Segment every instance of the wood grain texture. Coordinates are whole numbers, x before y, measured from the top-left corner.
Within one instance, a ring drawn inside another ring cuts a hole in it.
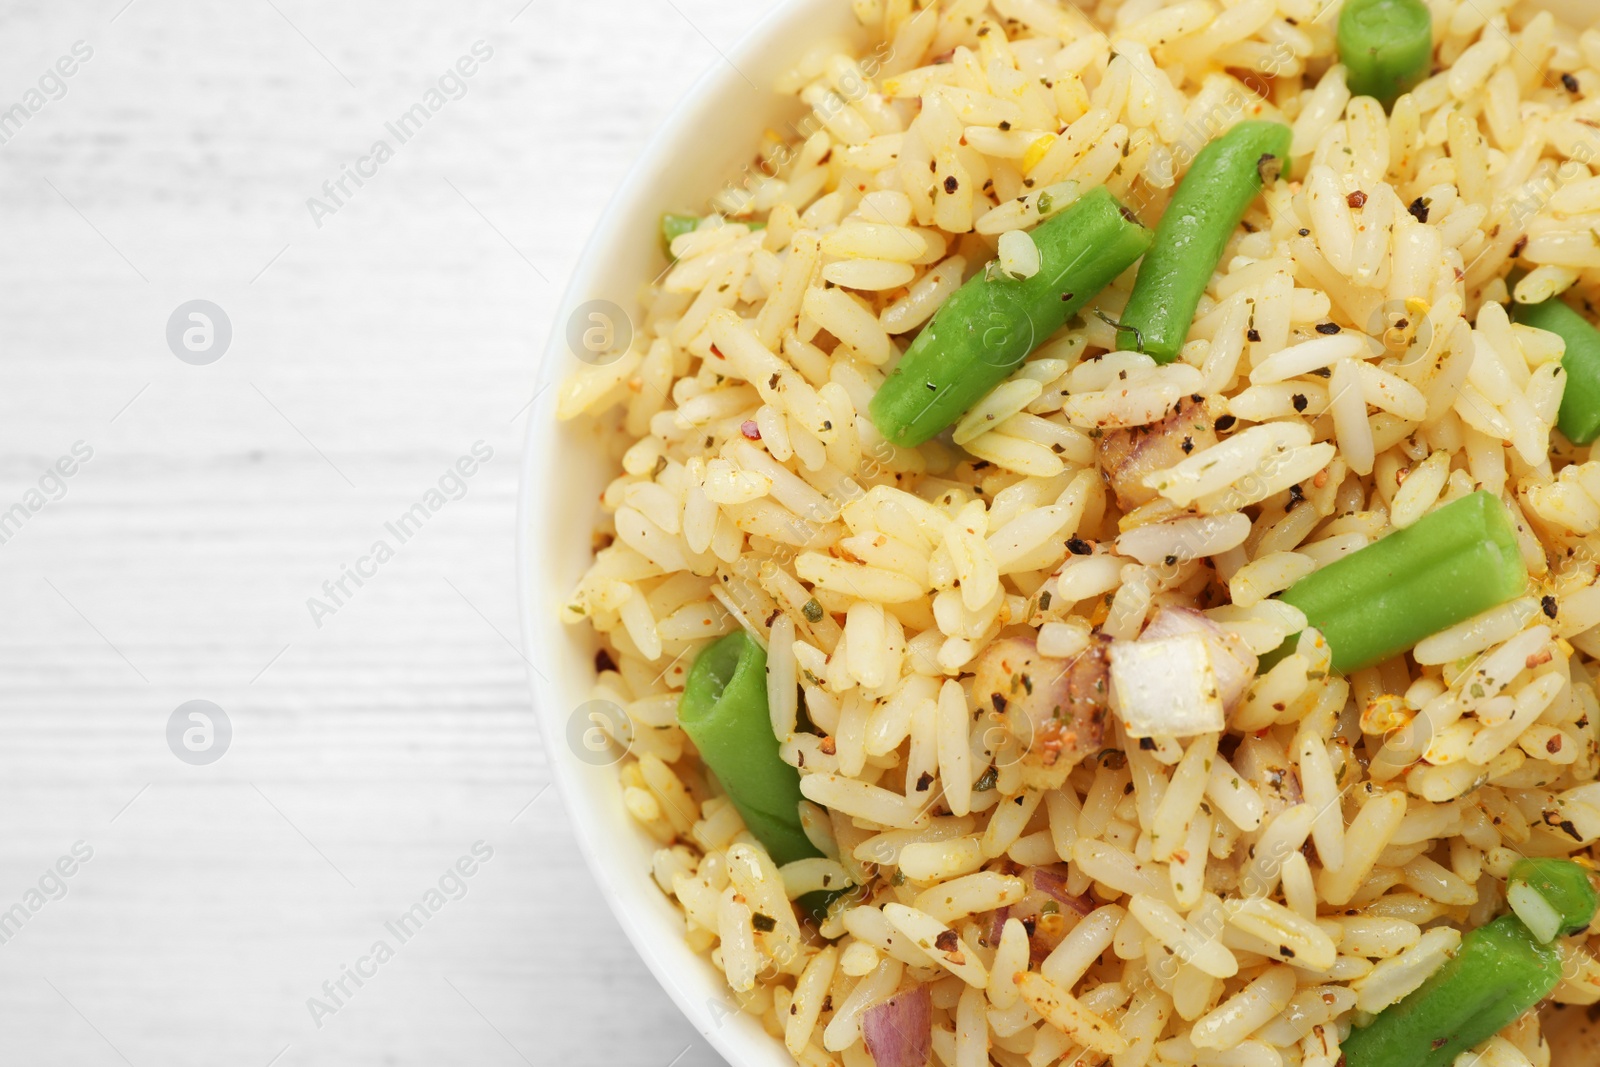
[[[695,77],[773,5],[771,0],[617,0],[604,4],[474,0],[248,0],[210,5],[163,0],[7,3],[0,43],[0,112],[82,40],[94,54],[0,149],[6,239],[0,243],[0,513],[80,441],[94,454],[0,549],[0,913],[18,901],[79,840],[94,853],[0,948],[0,1063],[239,1065],[627,1064],[693,1067],[719,1062],[650,979],[609,916],[578,856],[532,719],[517,641],[512,528],[523,413],[564,276],[630,160]],[[465,87],[318,227],[305,202],[371,146],[477,40],[494,49]],[[315,625],[305,601],[357,559],[477,441],[494,456],[332,616]],[[180,763],[164,737],[173,708],[198,697],[224,708],[235,732],[227,755],[208,767]],[[234,328],[231,348],[209,367],[180,363],[164,339],[172,310],[194,297],[220,304]],[[403,945],[384,930],[480,840],[494,855]],[[317,1026],[305,1002],[383,937],[396,953]]]

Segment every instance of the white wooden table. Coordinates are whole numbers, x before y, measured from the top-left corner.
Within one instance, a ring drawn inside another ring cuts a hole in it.
[[[344,0],[131,0],[14,0],[0,8],[0,213],[0,961],[0,1063],[96,1065],[632,1064],[687,1067],[718,1063],[640,966],[582,868],[530,711],[516,633],[512,519],[526,403],[563,278],[629,161],[687,86],[771,6],[771,0]],[[197,297],[221,306],[233,328],[229,349],[209,366],[179,361],[165,337],[173,310]],[[168,717],[193,698],[221,706],[233,729],[225,756],[205,766],[182,762],[167,745]],[[404,545],[385,530],[479,441],[494,456]],[[385,131],[479,40],[494,52],[404,145]],[[480,841],[494,852],[404,943],[387,929]],[[395,553],[318,621],[306,604],[382,538]],[[320,221],[306,206],[382,137],[394,153]],[[33,99],[23,95],[81,40],[92,55]],[[93,455],[59,483],[46,472],[77,445]],[[348,964],[370,976],[326,995]],[[361,963],[381,938],[394,957]]]

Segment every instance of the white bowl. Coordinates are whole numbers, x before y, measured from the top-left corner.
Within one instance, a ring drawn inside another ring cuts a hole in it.
[[[782,127],[803,113],[795,101],[770,91],[775,79],[821,39],[858,33],[846,0],[786,0],[699,80],[662,126],[612,199],[572,276],[541,363],[539,401],[532,417],[524,460],[517,526],[522,633],[525,655],[534,668],[533,695],[548,755],[587,861],[617,919],[649,969],[701,1034],[729,1061],[742,1067],[792,1067],[792,1058],[752,1017],[738,1012],[720,972],[684,943],[681,913],[656,887],[648,872],[655,845],[623,809],[614,766],[587,763],[575,738],[591,725],[580,709],[589,700],[595,643],[586,628],[569,628],[560,621],[559,608],[590,561],[599,491],[613,472],[584,425],[557,424],[554,411],[559,382],[580,365],[567,342],[567,323],[579,306],[593,299],[610,300],[636,318],[639,288],[666,266],[659,243],[659,216],[667,210],[699,210],[752,159],[763,129]],[[1545,0],[1544,5],[1578,24],[1597,20],[1591,0]]]
[[[659,217],[667,210],[699,210],[752,159],[764,128],[783,129],[803,113],[797,102],[770,90],[775,80],[821,39],[857,33],[847,0],[786,0],[695,84],[649,144],[611,201],[572,276],[541,363],[539,399],[531,419],[519,501],[518,542],[522,633],[525,655],[534,668],[533,696],[549,759],[587,861],[617,919],[650,970],[701,1034],[729,1061],[742,1067],[792,1067],[792,1058],[752,1017],[739,1013],[720,971],[684,944],[682,915],[650,878],[650,857],[656,846],[622,807],[615,766],[586,763],[572,738],[591,725],[579,710],[591,697],[594,642],[586,627],[568,628],[559,619],[560,607],[591,560],[591,536],[600,490],[613,473],[585,426],[556,423],[555,406],[559,382],[581,365],[567,346],[567,323],[579,306],[593,299],[609,300],[636,316],[640,288],[666,266],[659,239]]]

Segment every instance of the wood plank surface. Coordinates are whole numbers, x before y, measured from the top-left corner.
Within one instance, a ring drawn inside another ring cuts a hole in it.
[[[654,984],[608,914],[579,858],[531,713],[517,641],[512,526],[525,405],[564,277],[629,162],[693,79],[773,6],[772,0],[502,0],[228,0],[35,0],[4,5],[0,90],[0,632],[0,1063],[80,1065],[706,1065],[720,1062]],[[167,746],[168,718],[194,698],[221,706],[233,730],[226,756],[204,767],[181,762]],[[169,316],[197,297],[222,307],[233,331],[226,354],[207,366],[179,361],[166,341]],[[387,530],[475,446],[493,455],[403,544]],[[493,51],[404,144],[387,131],[478,43]],[[394,554],[320,618],[306,606],[382,538]],[[393,152],[328,213],[307,208],[382,138]],[[383,939],[394,953],[316,1017],[307,1004]],[[445,903],[403,944],[386,927],[445,878]],[[59,481],[49,472],[76,448],[93,453]],[[471,879],[446,875],[477,843],[480,856]]]

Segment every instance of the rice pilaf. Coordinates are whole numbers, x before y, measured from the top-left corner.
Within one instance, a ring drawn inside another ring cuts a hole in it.
[[[686,940],[726,974],[730,995],[807,1067],[1146,1065],[1336,1067],[1349,1036],[1466,957],[1462,940],[1506,913],[1512,868],[1527,857],[1589,857],[1600,832],[1595,674],[1600,663],[1600,455],[1563,435],[1566,345],[1519,310],[1558,298],[1590,316],[1600,270],[1600,29],[1577,30],[1526,1],[1432,0],[1432,67],[1391,105],[1357,94],[1338,50],[1339,0],[931,0],[853,0],[866,46],[821,42],[778,86],[811,109],[786,135],[769,131],[747,176],[717,192],[670,242],[672,266],[645,288],[631,347],[568,378],[557,411],[587,421],[622,471],[604,489],[596,556],[564,611],[599,634],[595,696],[626,712],[611,728],[626,808],[658,843],[653,879],[683,910]],[[1233,232],[1171,363],[1125,342],[1137,268],[1131,266],[936,437],[897,444],[868,413],[909,345],[969,278],[1031,278],[1050,257],[1040,228],[1102,188],[1154,230],[1200,152],[1242,122],[1283,122],[1290,146]],[[1436,516],[1481,502],[1504,516],[1517,593],[1373,663],[1336,670],[1341,642],[1308,623],[1307,579],[1391,537],[1431,540]],[[779,864],[706,768],[679,719],[688,674],[711,640],[742,631],[765,655],[765,698],[781,761],[798,770],[802,856]],[[1468,1053],[1491,1067],[1547,1067],[1549,1009],[1526,1012]],[[1586,930],[1547,939],[1562,963],[1548,1004],[1600,1003],[1600,962]]]

